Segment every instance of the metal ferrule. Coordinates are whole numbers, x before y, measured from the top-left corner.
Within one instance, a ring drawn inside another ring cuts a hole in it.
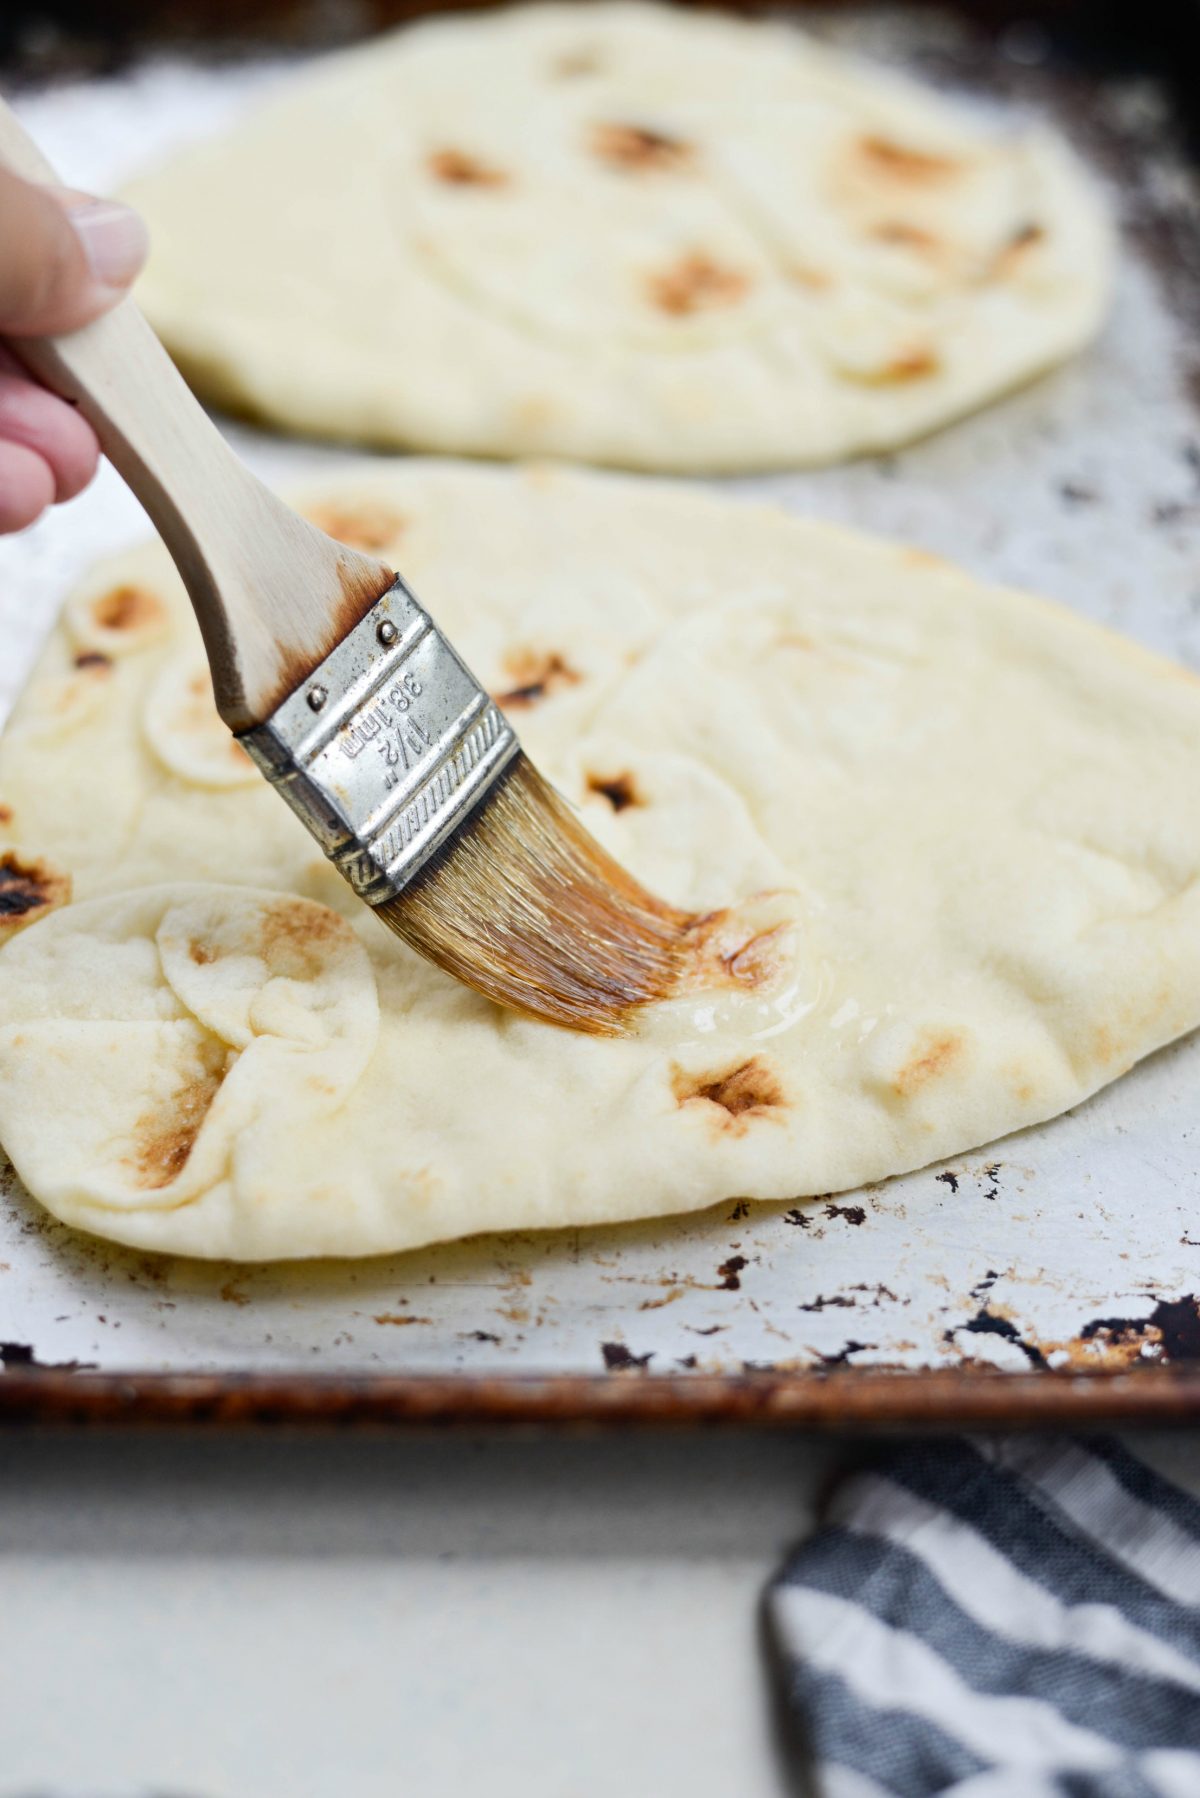
[[[399,578],[351,632],[266,722],[238,739],[359,894],[373,906],[395,897],[482,798],[520,748],[511,725]]]

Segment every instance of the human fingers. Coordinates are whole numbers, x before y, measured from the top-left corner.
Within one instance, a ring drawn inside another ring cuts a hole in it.
[[[19,531],[32,523],[55,499],[55,476],[46,460],[34,450],[23,444],[0,440],[0,533]]]
[[[145,259],[148,240],[144,224],[136,213],[123,205],[24,180],[0,169],[0,333],[10,336],[61,334],[79,328],[119,300]]]
[[[24,371],[16,359],[0,348],[0,438],[34,451],[48,464],[54,480],[54,498],[59,502],[75,497],[91,480],[98,464],[99,446],[92,428],[74,407],[38,385]]]

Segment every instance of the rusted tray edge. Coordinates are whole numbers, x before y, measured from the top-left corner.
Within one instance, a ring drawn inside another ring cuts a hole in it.
[[[0,1377],[0,1425],[390,1427],[414,1428],[712,1426],[765,1429],[798,1428],[823,1433],[869,1433],[960,1428],[1015,1429],[1194,1426],[1200,1419],[1200,1366],[1109,1374],[1019,1374],[942,1371],[658,1376],[639,1374],[488,1378],[475,1376],[295,1375],[275,1373],[210,1374],[9,1372]]]

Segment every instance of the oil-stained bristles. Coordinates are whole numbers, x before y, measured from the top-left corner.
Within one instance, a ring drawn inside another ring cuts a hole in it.
[[[691,915],[663,904],[646,891],[597,844],[564,801],[521,752],[477,808],[400,895],[377,908],[379,916],[408,944],[452,975],[509,1009],[592,1034],[619,1034],[640,1006],[666,996],[676,983]]]

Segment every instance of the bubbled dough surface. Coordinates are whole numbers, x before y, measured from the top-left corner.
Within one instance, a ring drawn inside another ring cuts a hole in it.
[[[164,553],[153,546],[102,565],[68,607],[0,746],[0,854],[58,870],[57,906],[0,949],[0,1138],[30,1191],[64,1219],[125,1242],[207,1256],[365,1255],[493,1228],[578,1225],[701,1208],[728,1196],[787,1200],[851,1187],[960,1152],[1064,1109],[1200,1018],[1200,682],[1053,605],[981,584],[923,554],[753,506],[596,475],[374,463],[311,501],[321,523],[396,560],[493,692],[507,699],[529,750],[616,854],[665,898],[696,909],[729,908],[717,926],[708,988],[655,1010],[629,1039],[589,1040],[503,1014],[413,956],[361,907],[285,808],[229,746],[196,678],[196,630]]]
[[[1061,142],[1043,130],[985,125],[925,89],[829,51],[791,28],[630,4],[538,7],[417,25],[333,59],[224,137],[187,150],[128,190],[151,222],[153,256],[138,293],[152,320],[203,392],[281,425],[322,435],[456,453],[566,456],[652,469],[720,471],[820,462],[901,443],[963,413],[1075,351],[1097,328],[1108,288],[1109,231],[1093,189]]]

